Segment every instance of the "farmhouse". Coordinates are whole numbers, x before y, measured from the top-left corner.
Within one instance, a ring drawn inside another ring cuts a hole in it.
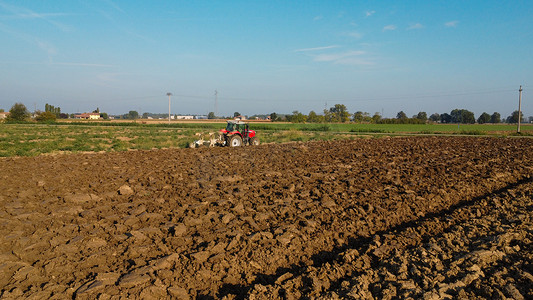
[[[10,113],[8,112],[0,112],[0,119],[6,119],[7,117]]]
[[[83,113],[81,114],[77,114],[73,117],[76,119],[80,119],[93,120],[100,119],[100,114],[98,113]]]

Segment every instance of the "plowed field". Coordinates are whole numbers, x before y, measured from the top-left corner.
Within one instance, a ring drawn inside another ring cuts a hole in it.
[[[218,298],[237,299],[352,298],[356,299],[419,298],[433,299],[448,298],[533,299],[533,139],[418,137],[279,144],[235,149],[226,148],[178,149],[0,159],[0,298],[105,299]]]

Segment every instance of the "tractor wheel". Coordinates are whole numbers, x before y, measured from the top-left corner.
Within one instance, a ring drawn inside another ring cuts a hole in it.
[[[260,142],[258,138],[254,137],[252,137],[249,142],[249,146],[250,145],[256,146],[260,144]]]
[[[242,146],[243,140],[242,142],[242,138],[238,135],[233,135],[229,140],[229,146],[232,147],[238,147]]]

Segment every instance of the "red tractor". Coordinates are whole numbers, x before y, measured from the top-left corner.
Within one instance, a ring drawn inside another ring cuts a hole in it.
[[[225,129],[221,129],[220,132],[219,142],[222,146],[237,147],[244,145],[259,145],[259,140],[256,136],[256,131],[249,129],[249,124],[241,121],[234,120],[229,120]]]

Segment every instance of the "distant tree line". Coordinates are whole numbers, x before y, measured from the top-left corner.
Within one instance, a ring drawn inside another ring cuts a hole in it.
[[[61,112],[61,108],[60,107],[56,107],[47,103],[45,105],[45,112],[49,112],[54,114],[58,117]]]
[[[75,114],[62,113],[60,107],[56,107],[47,103],[45,105],[45,110],[43,111],[37,110],[32,113],[30,113],[26,106],[18,101],[12,106],[6,119],[7,122],[24,122],[31,121],[32,119],[38,122],[54,122],[58,119],[63,119],[74,118]],[[98,108],[92,113],[99,113],[103,119],[108,119],[108,113],[100,113],[99,110]],[[0,108],[0,112],[4,112],[4,110]]]
[[[275,112],[270,114],[271,121],[283,121],[295,123],[343,123],[351,121],[357,123],[392,124],[424,124],[429,122],[436,123],[443,123],[472,124],[477,123],[481,124],[492,123],[518,123],[518,111],[514,111],[511,115],[502,120],[500,113],[496,112],[489,114],[484,112],[476,119],[474,113],[465,109],[455,109],[448,113],[433,113],[428,117],[427,113],[422,111],[417,114],[410,117],[403,111],[398,112],[395,118],[383,118],[378,111],[372,115],[367,112],[357,111],[351,115],[344,104],[336,104],[329,109],[324,110],[323,114],[319,115],[314,111],[310,111],[307,116],[299,111],[294,111],[289,115],[279,115]],[[526,122],[522,112],[520,115],[521,122]],[[529,122],[533,122],[533,116],[529,118]]]

